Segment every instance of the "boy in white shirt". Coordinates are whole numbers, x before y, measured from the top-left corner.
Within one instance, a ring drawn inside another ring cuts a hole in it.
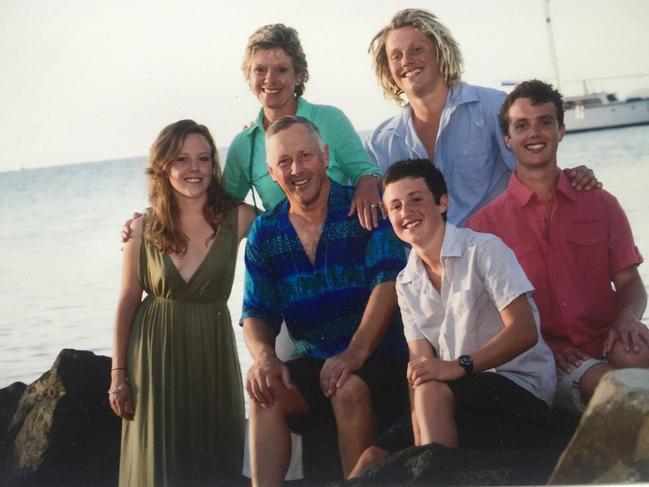
[[[554,394],[555,368],[552,354],[540,336],[538,314],[531,296],[533,289],[511,250],[498,238],[489,234],[481,234],[446,223],[448,200],[443,176],[428,159],[401,161],[390,167],[385,176],[384,205],[397,236],[412,246],[408,264],[397,277],[396,288],[410,354],[407,377],[411,387],[412,430],[415,446],[438,443],[448,447],[463,446],[461,418],[490,411],[502,416],[526,420],[548,411]],[[363,454],[351,475],[358,475],[368,466],[395,450],[380,441]],[[408,437],[404,421],[397,436]]]

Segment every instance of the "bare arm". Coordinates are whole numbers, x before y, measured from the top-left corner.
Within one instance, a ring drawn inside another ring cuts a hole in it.
[[[131,227],[132,231],[131,238],[124,244],[122,276],[115,323],[111,377],[111,384],[109,398],[112,410],[119,416],[128,420],[133,419],[134,407],[130,387],[127,382],[127,352],[130,339],[132,324],[135,313],[141,301],[143,291],[138,279],[139,252],[142,232],[142,220],[138,218],[132,222]]]
[[[242,203],[238,208],[238,233],[237,237],[239,242],[245,237],[246,237],[250,226],[256,217],[256,213],[254,208],[246,203]]]
[[[516,298],[499,313],[505,327],[485,344],[476,350],[470,353],[473,359],[475,372],[491,369],[513,359],[536,344],[538,340],[538,335],[532,311],[526,295],[522,294]],[[447,381],[459,379],[465,375],[464,369],[454,360],[450,361],[442,360],[432,357],[428,354],[422,354],[413,359],[411,349],[411,360],[408,366],[408,379],[414,387],[429,380]]]
[[[616,340],[620,339],[626,351],[639,351],[641,339],[649,346],[649,331],[641,320],[647,304],[647,296],[645,288],[636,266],[631,266],[613,276],[616,291],[617,307],[617,314],[607,340],[606,350],[611,351]]]
[[[246,389],[251,399],[263,405],[272,405],[275,399],[273,389],[282,385],[288,389],[293,387],[288,369],[275,354],[275,336],[272,328],[262,321],[256,318],[245,318],[243,328],[243,334],[246,345],[253,359],[253,364],[248,372],[246,380]]]
[[[323,366],[320,377],[321,388],[324,394],[329,397],[334,393],[336,389],[342,387],[349,375],[362,366],[374,350],[389,328],[398,307],[394,281],[388,281],[375,286],[371,293],[360,324],[353,336],[347,349],[343,352],[328,359]]]

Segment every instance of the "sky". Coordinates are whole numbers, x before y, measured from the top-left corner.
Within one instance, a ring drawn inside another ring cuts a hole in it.
[[[396,103],[385,100],[373,74],[367,48],[372,37],[400,8],[419,7],[433,11],[458,39],[465,59],[464,81],[499,88],[502,81],[538,78],[554,82],[542,0],[439,0],[423,2],[392,0],[265,1],[171,0],[0,0],[0,171],[143,156],[163,126],[187,117],[208,126],[220,147],[226,147],[247,122],[255,118],[260,107],[244,81],[240,66],[248,36],[264,24],[282,22],[298,30],[309,64],[310,77],[304,97],[310,101],[340,107],[359,131],[369,130],[398,111]],[[649,0],[551,0],[550,8],[564,95],[582,93],[582,79],[600,79],[589,83],[587,88],[616,91],[622,96],[643,88],[649,90]]]

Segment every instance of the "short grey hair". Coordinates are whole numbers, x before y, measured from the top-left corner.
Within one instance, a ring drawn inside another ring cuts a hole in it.
[[[404,9],[395,14],[388,25],[384,27],[375,35],[370,44],[368,51],[373,58],[373,64],[374,70],[386,98],[395,100],[401,105],[406,105],[402,97],[403,92],[394,81],[390,72],[386,46],[387,38],[391,31],[409,26],[426,35],[436,49],[438,65],[447,85],[451,88],[460,82],[463,69],[463,60],[459,45],[447,27],[442,24],[434,14],[422,9]]]
[[[310,134],[316,139],[321,150],[324,150],[326,145],[321,136],[319,130],[315,124],[307,118],[300,116],[283,116],[271,124],[266,131],[266,140],[280,132],[286,130],[294,125],[302,125],[307,128]]]

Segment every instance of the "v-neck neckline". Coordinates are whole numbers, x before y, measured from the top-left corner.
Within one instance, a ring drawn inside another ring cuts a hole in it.
[[[180,271],[171,257],[169,253],[164,254],[164,257],[174,270],[177,275],[186,287],[192,282],[194,278],[204,266],[212,251],[212,249],[216,244],[216,240],[218,237],[220,232],[218,230],[217,233],[213,239],[207,252],[202,260],[196,268],[191,275],[187,281],[180,272]]]
[[[287,213],[287,219],[292,232],[294,236],[297,240],[299,242],[302,253],[307,262],[311,265],[312,268],[316,268],[316,264],[318,263],[318,258],[319,252],[324,235],[327,221],[329,216],[327,212],[323,221],[320,229],[320,233],[317,244],[314,250],[314,259],[312,263],[310,259],[307,250],[304,245],[294,224],[291,220],[289,215]]]

